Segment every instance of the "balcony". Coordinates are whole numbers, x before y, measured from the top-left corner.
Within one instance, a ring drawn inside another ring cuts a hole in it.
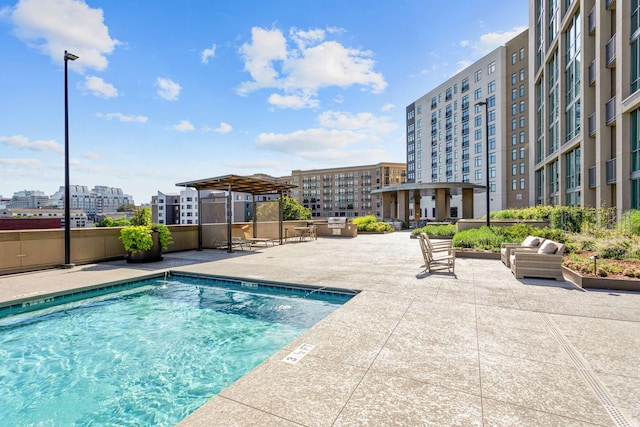
[[[588,117],[588,129],[589,135],[590,137],[594,137],[596,133],[596,115],[595,113]]]
[[[588,187],[591,188],[595,188],[596,186],[596,168],[595,166],[588,169]]]
[[[469,90],[469,84],[462,84],[461,89],[461,90],[463,93]]]
[[[606,162],[606,182],[607,184],[611,184],[616,182],[616,159],[614,158],[615,159],[611,159]]]
[[[616,55],[616,36],[615,33],[607,43],[606,46],[606,67],[611,68],[615,67]]]
[[[606,115],[606,123],[607,125],[611,125],[615,124],[616,118],[616,97],[614,96],[607,102],[605,107]]]
[[[589,85],[592,86],[595,84],[596,80],[596,73],[595,60],[590,63],[588,70]]]
[[[435,102],[431,103],[431,108],[432,110],[436,108],[437,108],[437,103],[433,103]]]
[[[590,36],[595,34],[596,26],[596,16],[595,5],[591,10],[588,16],[588,28]]]
[[[447,118],[451,118],[452,114],[452,110],[450,109],[448,109],[445,114],[446,119]]]

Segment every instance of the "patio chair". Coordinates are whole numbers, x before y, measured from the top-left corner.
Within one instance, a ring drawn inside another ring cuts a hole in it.
[[[528,250],[534,252],[538,250],[538,249],[545,239],[540,237],[533,236],[529,235],[522,243],[505,243],[501,244],[501,259],[504,264],[508,267],[510,267],[510,257],[513,250],[516,249]]]
[[[275,240],[270,238],[268,238],[252,237],[252,235],[250,231],[250,227],[247,225],[243,225],[242,228],[244,241],[251,243],[263,243],[266,247],[270,242],[272,246],[275,246]]]
[[[515,277],[519,279],[524,277],[551,278],[562,281],[564,280],[562,269],[562,258],[565,248],[563,244],[549,240],[545,240],[535,253],[529,250],[516,249],[512,251],[510,258],[510,268]]]
[[[455,273],[455,251],[452,247],[446,248],[441,248],[437,249],[432,246],[428,238],[421,235],[419,241],[425,265],[425,271],[431,272],[434,267],[443,265],[446,266],[448,271]]]
[[[427,243],[433,250],[438,251],[445,250],[445,251],[452,247],[452,241],[450,240],[435,240],[430,239],[426,233],[420,233],[419,238],[426,240]]]

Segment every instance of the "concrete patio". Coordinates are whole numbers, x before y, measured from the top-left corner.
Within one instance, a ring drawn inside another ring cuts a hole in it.
[[[179,426],[336,426],[359,425],[382,426],[629,426],[640,424],[640,293],[581,290],[570,283],[539,279],[516,280],[500,261],[458,258],[455,276],[445,271],[425,274],[418,242],[403,231],[385,235],[361,235],[356,238],[326,238],[229,254],[221,249],[167,254],[161,263],[138,265],[117,261],[0,277],[0,303],[169,270],[175,270],[362,290],[361,293],[181,422]],[[305,342],[315,347],[295,365],[281,360]]]

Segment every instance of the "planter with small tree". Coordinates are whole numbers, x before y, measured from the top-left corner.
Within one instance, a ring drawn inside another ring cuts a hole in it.
[[[120,233],[120,237],[125,249],[128,253],[127,262],[134,263],[138,263],[158,261],[162,260],[162,250],[166,250],[173,241],[170,231],[167,226],[151,222],[151,210],[147,207],[137,210],[131,221],[131,225],[122,229]]]

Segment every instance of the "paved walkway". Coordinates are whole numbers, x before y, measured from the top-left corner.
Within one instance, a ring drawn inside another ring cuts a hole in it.
[[[0,277],[0,302],[119,280],[168,269],[363,290],[361,293],[187,418],[179,426],[345,426],[349,425],[396,426],[631,426],[640,424],[640,293],[582,291],[568,282],[532,279],[516,280],[505,266],[496,260],[456,259],[456,276],[445,272],[424,274],[418,242],[403,231],[386,235],[361,235],[353,239],[327,238],[231,254],[217,250],[168,254],[160,264],[131,265],[121,261],[82,266],[69,270],[54,270]],[[305,342],[315,346],[298,364],[282,363],[282,359]]]

